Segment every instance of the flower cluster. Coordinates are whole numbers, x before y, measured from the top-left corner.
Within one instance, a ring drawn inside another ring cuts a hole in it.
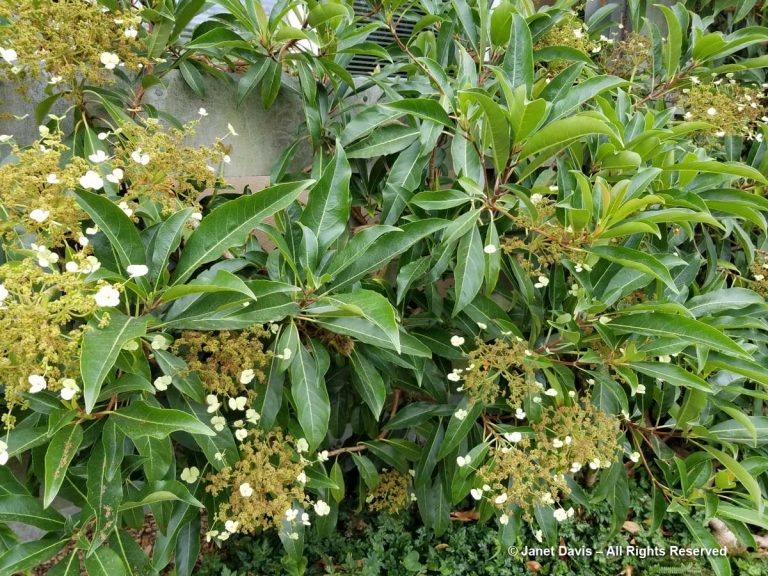
[[[118,67],[131,71],[139,70],[150,61],[140,55],[143,44],[139,37],[141,18],[137,10],[105,11],[100,3],[77,0],[41,1],[37,0],[0,0],[0,21],[5,20],[8,24],[0,28],[0,56],[0,76],[25,76],[38,77],[44,71],[50,84],[64,83],[74,87],[82,82],[89,84],[106,84],[114,77],[113,70]]]
[[[181,128],[165,127],[155,119],[146,119],[143,124],[125,123],[115,130],[114,156],[111,160],[109,169],[100,166],[102,174],[108,173],[110,168],[118,167],[120,171],[116,176],[117,181],[124,181],[122,199],[129,206],[147,200],[158,203],[167,213],[188,206],[199,207],[199,196],[204,190],[221,187],[225,183],[217,167],[228,160],[227,150],[220,139],[211,147],[200,146],[195,148],[184,143],[194,135],[197,121],[190,122]]]
[[[761,252],[756,257],[752,264],[750,271],[751,275],[748,286],[751,289],[768,298],[768,256],[765,252]]]
[[[487,343],[479,342],[477,347],[468,353],[468,363],[466,368],[456,368],[448,376],[449,380],[462,383],[460,389],[466,392],[471,403],[480,402],[487,405],[495,402],[502,397],[513,407],[519,407],[526,396],[537,388],[533,377],[533,368],[526,362],[532,353],[527,349],[524,340],[517,338],[504,338]]]
[[[683,90],[678,102],[684,110],[684,119],[691,121],[705,122],[714,126],[715,136],[738,135],[762,139],[762,133],[758,125],[767,121],[766,96],[761,89],[740,84],[729,74],[726,82],[721,78],[705,84],[694,77],[692,86]]]
[[[253,380],[262,385],[266,380],[265,370],[271,361],[271,352],[264,351],[264,341],[271,336],[269,332],[258,326],[254,326],[243,330],[212,332],[185,331],[173,343],[173,351],[185,359],[190,369],[197,372],[207,392],[215,396],[239,397],[242,393],[252,399],[257,395],[252,385]]]
[[[373,511],[382,511],[391,514],[395,514],[405,509],[411,503],[411,477],[408,475],[396,470],[383,470],[379,477],[379,483],[370,492],[366,498],[366,502],[369,509]]]
[[[255,428],[249,431],[247,439],[241,444],[239,461],[205,477],[206,491],[217,498],[223,493],[229,496],[219,507],[216,520],[223,524],[226,532],[252,533],[260,529],[280,528],[283,519],[293,515],[293,520],[301,519],[298,513],[294,515],[291,510],[305,507],[310,503],[303,486],[307,479],[304,470],[306,461],[294,447],[295,439],[278,428],[266,431]],[[219,530],[216,535],[221,539],[222,534]]]
[[[76,381],[69,382],[79,374],[79,357],[84,325],[74,326],[72,321],[92,314],[97,308],[92,286],[86,286],[82,273],[69,271],[44,273],[32,258],[19,261],[12,261],[0,266],[0,332],[4,335],[0,342],[0,379],[3,383],[7,410],[3,417],[6,425],[13,425],[11,413],[15,405],[23,404],[21,393],[36,393],[44,389],[58,391],[65,388],[73,391],[61,394],[66,399],[71,399],[77,390]]]
[[[608,73],[624,78],[638,79],[652,73],[653,67],[653,54],[652,41],[648,36],[634,32],[629,32],[624,37],[613,42],[609,50],[604,51],[603,65]]]
[[[601,44],[590,39],[586,26],[575,14],[568,14],[542,36],[534,46],[534,50],[541,50],[545,48],[563,46],[577,50],[585,54],[599,53]],[[549,62],[547,69],[554,74],[568,66],[571,62],[558,60]]]
[[[16,239],[20,235],[19,222],[23,223],[23,231],[25,235],[33,234],[38,244],[46,243],[51,246],[61,246],[66,239],[83,245],[88,244],[79,224],[84,215],[72,195],[66,192],[76,186],[80,177],[86,172],[87,164],[83,159],[73,157],[65,165],[61,158],[69,151],[61,142],[61,133],[49,131],[47,127],[41,125],[41,138],[24,151],[13,145],[11,152],[16,161],[0,166],[0,205],[8,212],[7,217],[0,218],[0,233],[8,241]]]
[[[552,406],[545,408],[539,421],[530,423],[531,433],[510,432],[499,436],[490,452],[492,458],[477,471],[479,486],[472,490],[472,497],[476,500],[486,499],[499,509],[506,512],[512,504],[521,507],[528,520],[535,504],[541,504],[553,506],[570,493],[565,475],[577,474],[583,469],[595,470],[608,467],[615,461],[619,452],[618,438],[620,433],[619,422],[616,418],[601,411],[589,403],[575,403],[571,405]],[[555,510],[555,517],[560,521],[562,514]]]

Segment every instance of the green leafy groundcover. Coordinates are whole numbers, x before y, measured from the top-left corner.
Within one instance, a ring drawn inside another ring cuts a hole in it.
[[[534,540],[553,547],[592,517],[608,537],[620,534],[642,495],[646,509],[638,538],[655,539],[662,526],[673,526],[691,546],[719,549],[712,520],[740,547],[757,551],[766,530],[767,448],[768,149],[764,12],[756,2],[628,2],[619,26],[615,3],[585,14],[576,1],[389,0],[356,12],[350,3],[278,0],[268,13],[259,1],[0,0],[0,78],[31,94],[39,135],[31,142],[0,134],[0,370],[4,430],[0,450],[0,574],[22,573],[52,560],[51,575],[193,573],[203,541],[224,551],[236,537],[281,540],[283,573],[306,574],[315,541],[333,541],[348,510],[411,518],[424,542],[456,536],[455,518],[471,522],[470,537],[502,550]],[[215,125],[204,106],[185,124],[144,100],[147,91],[168,81],[178,74],[197,96],[227,89],[245,117],[258,100],[265,109],[290,92],[300,103],[305,120],[276,163],[264,190],[233,189],[225,182],[231,152],[246,146],[237,121]],[[129,537],[150,515],[159,531],[148,552]],[[8,526],[12,521],[37,528],[41,538],[21,543]],[[399,558],[413,569],[433,557],[417,546]],[[208,147],[188,144],[201,125],[220,134]],[[709,556],[709,569],[719,576],[735,572],[728,557]],[[370,72],[353,77],[351,62],[374,61]],[[209,4],[215,12],[192,30],[190,23]]]

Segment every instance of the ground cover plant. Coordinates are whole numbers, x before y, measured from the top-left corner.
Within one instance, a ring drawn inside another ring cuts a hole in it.
[[[223,547],[233,535],[274,535],[282,542],[284,574],[307,573],[305,543],[334,535],[338,519],[354,507],[385,516],[417,514],[427,534],[440,538],[455,520],[471,521],[503,548],[523,544],[557,545],[593,510],[611,513],[608,534],[617,534],[632,516],[638,490],[645,491],[651,511],[639,528],[649,538],[670,522],[689,532],[686,541],[702,548],[720,548],[708,522],[719,519],[743,549],[757,549],[760,531],[767,530],[766,297],[768,282],[765,46],[768,36],[758,3],[696,2],[657,6],[657,20],[644,20],[646,2],[630,2],[621,23],[611,23],[612,4],[586,16],[574,0],[543,6],[528,0],[370,3],[364,16],[343,2],[278,1],[268,13],[258,1],[216,0],[217,14],[185,34],[203,0],[99,1],[0,0],[0,78],[26,92],[35,81],[46,85],[34,111],[40,136],[28,146],[2,134],[0,176],[0,384],[3,388],[3,438],[0,444],[0,574],[15,574],[55,559],[48,574],[192,574],[203,543]],[[224,171],[239,137],[237,123],[219,127],[220,137],[201,148],[187,142],[209,114],[184,124],[144,101],[145,92],[178,73],[198,95],[212,79],[243,101],[256,90],[266,109],[289,90],[300,96],[306,121],[273,170],[269,187],[259,191],[231,189]],[[151,515],[158,535],[149,554],[126,531],[142,527]],[[18,542],[8,522],[26,523],[45,532],[39,540]],[[361,54],[377,61],[369,75],[352,77],[347,66]],[[709,569],[720,576],[733,573],[728,558],[711,555]],[[64,516],[53,504],[63,498],[80,511]],[[297,166],[293,158],[302,149],[312,152],[309,166]]]

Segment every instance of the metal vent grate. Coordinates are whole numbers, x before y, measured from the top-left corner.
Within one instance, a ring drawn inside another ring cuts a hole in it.
[[[379,59],[374,56],[357,54],[353,57],[346,67],[352,76],[367,76],[380,64],[385,64]],[[412,34],[418,19],[426,14],[422,10],[412,7],[407,15],[400,20],[396,28],[397,36],[404,40]],[[356,15],[360,17],[359,25],[363,26],[369,23],[377,21],[376,15],[371,16],[372,9],[366,0],[354,0],[353,8]],[[384,27],[376,30],[368,36],[367,41],[374,43],[386,48],[396,42],[390,31]]]

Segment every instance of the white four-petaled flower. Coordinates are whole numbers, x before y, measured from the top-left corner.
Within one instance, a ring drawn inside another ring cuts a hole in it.
[[[465,343],[465,339],[463,337],[456,335],[455,335],[451,337],[450,341],[451,345],[455,347],[459,347],[463,345]]]
[[[117,54],[109,52],[102,52],[100,56],[100,61],[104,67],[108,70],[112,70],[116,68],[120,62],[119,56]]]
[[[94,296],[97,306],[102,307],[114,307],[120,304],[120,291],[108,284],[103,286],[102,286]]]
[[[67,401],[71,400],[79,393],[80,389],[75,380],[71,378],[66,378],[62,380],[62,388],[60,392],[60,395],[63,400]]]
[[[28,377],[28,382],[30,386],[28,393],[35,394],[47,388],[47,383],[45,378],[41,375],[33,374]]]
[[[250,484],[246,482],[247,483],[242,483],[239,488],[239,491],[242,497],[247,498],[253,495],[254,491]]]
[[[80,177],[79,182],[83,188],[88,189],[98,190],[102,188],[104,183],[100,175],[96,172],[92,170],[88,170],[84,176]]]
[[[29,214],[30,219],[34,221],[39,223],[43,223],[48,217],[50,213],[48,210],[38,209],[33,209]]]
[[[190,467],[185,467],[181,473],[180,477],[184,481],[191,484],[196,482],[199,477],[200,473],[199,469],[194,466]]]
[[[330,506],[322,500],[318,500],[314,505],[314,510],[318,516],[325,516],[329,514],[331,510]]]
[[[164,375],[159,377],[154,380],[154,384],[155,388],[159,391],[164,391],[168,389],[168,387],[172,382],[172,376]]]

